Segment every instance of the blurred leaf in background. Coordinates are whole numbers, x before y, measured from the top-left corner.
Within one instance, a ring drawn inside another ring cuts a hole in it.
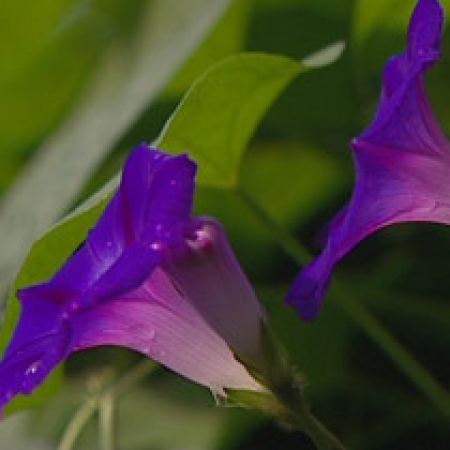
[[[43,1],[34,7],[25,8],[16,2],[6,0],[2,5],[2,13],[0,17],[2,67],[0,71],[0,150],[2,165],[0,172],[0,190],[4,189],[24,160],[51,130],[63,121],[97,66],[103,52],[115,41],[124,37],[138,17],[143,2],[130,1],[126,7],[119,1],[106,2],[97,0],[67,1]]]

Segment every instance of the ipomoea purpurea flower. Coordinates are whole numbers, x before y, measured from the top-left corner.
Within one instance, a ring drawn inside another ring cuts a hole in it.
[[[0,363],[0,409],[18,393],[30,394],[60,362],[76,351],[100,345],[117,345],[137,350],[190,379],[223,394],[226,389],[262,390],[261,386],[247,371],[241,360],[257,365],[260,354],[260,342],[264,315],[251,286],[242,271],[228,243],[221,225],[211,218],[191,217],[196,166],[186,155],[171,156],[141,143],[130,155],[125,164],[120,186],[84,243],[49,281],[21,289],[18,293],[22,308],[17,327]]]
[[[443,21],[443,12],[438,0],[419,0],[410,20],[407,39],[407,50],[389,60],[384,68],[382,93],[377,112],[373,121],[363,133],[352,141],[356,173],[356,182],[350,202],[331,222],[327,230],[326,243],[321,254],[310,262],[298,275],[287,296],[287,302],[295,308],[303,319],[312,320],[317,316],[335,264],[363,239],[380,228],[400,222],[421,221],[450,224],[450,145],[439,127],[428,102],[424,88],[423,76],[426,70],[433,65],[440,55],[440,43]]]

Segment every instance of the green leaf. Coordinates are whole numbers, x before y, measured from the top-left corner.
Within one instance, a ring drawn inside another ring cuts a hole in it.
[[[68,113],[102,59],[101,54],[119,39],[132,20],[139,16],[142,5],[136,0],[125,3],[118,0],[107,2],[92,0],[88,6],[84,0],[44,0],[30,4],[25,12],[21,4],[12,0],[4,0],[2,4],[0,52],[2,59],[0,74],[0,151],[2,157],[2,167],[0,171],[0,191],[16,176],[18,169],[38,144]]]
[[[88,179],[121,138],[134,124],[137,119],[157,97],[179,68],[226,10],[230,0],[190,0],[189,7],[177,0],[156,0],[145,3],[132,37],[117,41],[110,46],[82,100],[69,117],[37,152],[36,157],[30,161],[22,176],[4,198],[0,210],[0,235],[9,237],[3,241],[0,257],[0,294],[10,285],[10,281],[30,245],[41,234],[65,212]]]
[[[237,184],[241,159],[245,149],[261,118],[285,86],[298,74],[314,67],[320,67],[333,61],[341,54],[342,46],[334,46],[329,49],[327,54],[312,56],[302,63],[286,57],[259,53],[246,53],[233,56],[215,65],[192,86],[167,124],[157,142],[159,147],[172,152],[187,151],[199,165],[198,182],[205,185],[224,188],[231,188]]]

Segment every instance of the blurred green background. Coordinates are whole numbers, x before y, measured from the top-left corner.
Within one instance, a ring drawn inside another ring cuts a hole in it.
[[[11,0],[2,1],[0,19],[0,232],[3,237],[0,255],[0,288],[4,298],[32,241],[117,173],[128,151],[140,141],[154,141],[191,83],[215,62],[243,50],[276,53],[299,59],[335,41],[346,41],[346,50],[335,64],[301,75],[282,93],[258,127],[243,160],[240,177],[243,185],[278,221],[313,252],[318,251],[315,237],[342,204],[352,189],[353,169],[349,141],[369,123],[378,99],[382,67],[387,57],[404,49],[406,25],[415,2],[408,0],[183,0],[109,0],[44,0],[24,6]],[[195,212],[213,215],[222,220],[241,263],[252,280],[286,349],[308,381],[307,394],[315,414],[352,449],[447,449],[450,444],[450,423],[416,388],[380,348],[329,298],[317,323],[305,324],[281,301],[298,268],[247,207],[232,191],[199,187]],[[337,276],[351,287],[352,296],[365,305],[445,388],[450,388],[450,282],[449,273],[450,233],[444,226],[407,224],[386,229],[365,241],[339,266]],[[162,369],[127,391],[118,401],[117,433],[120,450],[152,449],[312,449],[307,437],[282,428],[258,414],[232,408],[216,408],[209,392]],[[75,411],[97,389],[140,359],[137,355],[121,349],[98,349],[73,356],[66,365],[64,386],[31,412],[20,412],[0,424],[0,449],[54,449]],[[444,34],[442,60],[426,79],[431,103],[445,132],[450,130],[450,35]],[[80,436],[75,449],[95,449],[98,445],[97,425],[94,418]]]

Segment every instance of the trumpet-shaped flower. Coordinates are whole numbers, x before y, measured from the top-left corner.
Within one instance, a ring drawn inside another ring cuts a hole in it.
[[[96,225],[89,233],[85,242],[49,281],[19,290],[22,311],[14,335],[0,363],[0,409],[18,393],[29,394],[44,380],[52,369],[73,352],[100,345],[117,345],[137,350],[179,373],[222,394],[226,388],[257,390],[262,389],[239,360],[258,365],[263,314],[252,288],[238,265],[220,224],[212,219],[190,217],[196,166],[186,155],[171,156],[142,144],[130,154],[125,165],[120,186]]]
[[[331,222],[327,231],[326,243],[323,252],[302,270],[296,279],[287,297],[287,302],[296,308],[301,317],[307,320],[314,319],[318,312],[335,264],[364,238],[380,228],[396,223],[414,221],[426,221],[450,224],[450,145],[438,126],[425,94],[423,78],[424,72],[438,59],[443,19],[443,12],[438,0],[419,0],[413,13],[409,26],[406,51],[390,59],[384,68],[382,93],[377,112],[373,121],[363,133],[352,141],[356,172],[356,183],[350,202]]]

